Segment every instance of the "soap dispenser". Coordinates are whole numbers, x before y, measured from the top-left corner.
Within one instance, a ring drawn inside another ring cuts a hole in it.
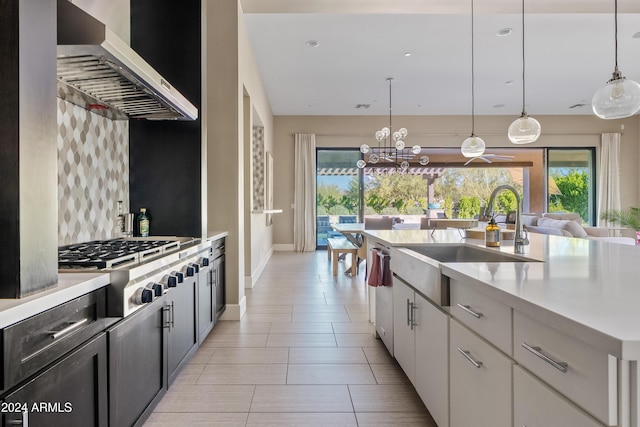
[[[488,247],[500,247],[500,227],[496,224],[494,215],[492,216],[485,230],[485,245]]]

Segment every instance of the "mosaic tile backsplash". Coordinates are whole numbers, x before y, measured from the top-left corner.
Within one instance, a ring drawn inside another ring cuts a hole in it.
[[[117,237],[115,229],[119,199],[123,201],[123,212],[129,211],[129,122],[122,120],[112,120],[93,114],[86,110],[57,98],[58,150],[58,198],[59,202],[58,221],[58,242],[60,246],[93,240]]]

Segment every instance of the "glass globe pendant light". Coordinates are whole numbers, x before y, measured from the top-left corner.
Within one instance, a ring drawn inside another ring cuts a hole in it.
[[[539,137],[541,133],[541,124],[535,119],[527,115],[525,108],[525,23],[524,0],[522,0],[522,111],[521,116],[512,123],[511,124],[508,129],[508,139],[514,144],[527,144],[535,142]]]
[[[640,111],[640,86],[636,81],[625,79],[619,70],[618,65],[617,10],[617,0],[615,0],[614,23],[615,21],[615,67],[611,78],[604,87],[600,88],[594,95],[592,99],[592,108],[595,115],[603,119],[617,119],[629,117]]]
[[[486,147],[486,145],[482,138],[476,136],[474,132],[475,130],[475,105],[474,82],[474,4],[473,0],[471,0],[471,89],[472,111],[472,131],[470,136],[463,141],[461,148],[461,152],[463,156],[468,158],[475,157],[479,157],[483,155]]]

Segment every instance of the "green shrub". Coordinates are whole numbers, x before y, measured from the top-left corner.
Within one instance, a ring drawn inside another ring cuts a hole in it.
[[[406,209],[406,213],[409,215],[422,215],[424,214],[424,210],[422,207],[418,206],[411,206]]]
[[[317,209],[317,215],[327,215],[328,213],[327,209],[324,206],[318,205],[316,209]]]
[[[384,215],[398,215],[399,213],[398,209],[394,207],[387,207],[383,209],[381,213]]]
[[[328,210],[329,215],[346,215],[352,213],[347,208],[341,205],[335,205]]]

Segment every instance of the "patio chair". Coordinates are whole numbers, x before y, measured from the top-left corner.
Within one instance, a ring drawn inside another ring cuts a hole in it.
[[[339,223],[357,223],[357,219],[356,215],[339,215]]]
[[[391,217],[383,217],[381,218],[365,218],[364,223],[364,228],[371,230],[392,230],[393,220]]]

